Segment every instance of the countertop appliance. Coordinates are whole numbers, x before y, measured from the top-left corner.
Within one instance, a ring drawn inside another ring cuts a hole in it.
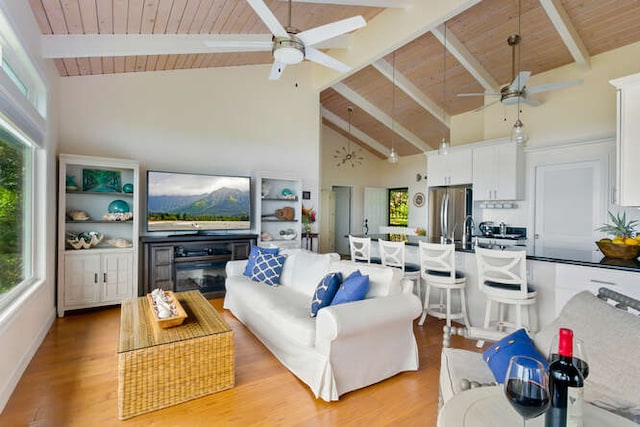
[[[473,204],[472,191],[472,185],[460,185],[458,186],[432,187],[429,190],[429,228],[428,232],[429,240],[436,243],[445,242],[454,242],[462,240],[463,231],[465,219],[468,215],[472,215]]]

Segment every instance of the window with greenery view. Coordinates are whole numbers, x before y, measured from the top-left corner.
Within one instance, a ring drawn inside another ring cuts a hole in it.
[[[408,224],[408,188],[389,189],[389,226],[397,226],[406,227]]]
[[[31,276],[31,262],[28,249],[28,236],[30,232],[30,196],[31,192],[29,175],[31,170],[32,148],[4,129],[0,123],[0,301],[12,289]]]

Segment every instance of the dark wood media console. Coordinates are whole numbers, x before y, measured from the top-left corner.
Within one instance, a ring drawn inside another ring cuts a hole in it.
[[[226,262],[233,260],[239,260],[248,258],[251,247],[256,244],[257,235],[177,235],[160,237],[152,236],[142,236],[141,240],[143,253],[142,257],[143,261],[140,295],[144,295],[156,288],[177,292],[192,290],[198,290],[210,298],[218,298],[224,296],[225,292],[224,282],[226,278],[225,272]]]

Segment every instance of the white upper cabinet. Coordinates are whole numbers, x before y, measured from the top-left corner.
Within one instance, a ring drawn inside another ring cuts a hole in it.
[[[493,200],[520,200],[524,199],[525,177],[525,165],[524,152],[522,146],[509,142],[492,145],[484,146],[473,149],[473,199],[478,201]]]
[[[470,184],[472,181],[472,150],[469,148],[458,149],[450,150],[448,154],[442,155],[435,153],[428,156],[428,186],[441,186],[465,184]]]
[[[624,206],[640,206],[640,168],[638,168],[638,159],[640,159],[640,119],[640,73],[611,81],[617,90],[617,172],[618,204]]]

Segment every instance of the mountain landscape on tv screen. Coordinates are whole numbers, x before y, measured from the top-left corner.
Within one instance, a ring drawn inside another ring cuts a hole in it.
[[[171,216],[178,220],[191,220],[195,219],[208,220],[225,220],[248,221],[250,216],[250,192],[229,188],[221,188],[208,194],[192,195],[148,195],[148,217],[162,217]]]

